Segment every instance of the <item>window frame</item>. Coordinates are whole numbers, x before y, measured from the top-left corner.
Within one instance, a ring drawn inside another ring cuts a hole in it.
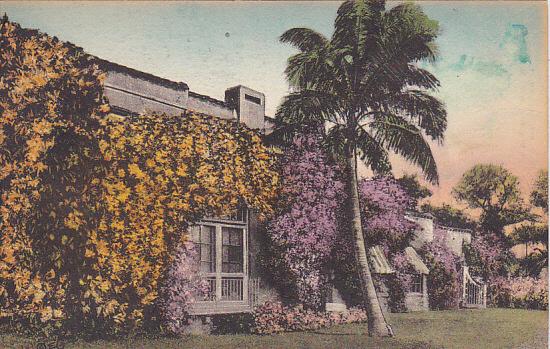
[[[413,274],[413,278],[410,286],[409,291],[411,293],[423,294],[424,290],[424,275],[420,273],[415,273],[417,274]]]
[[[210,297],[206,302],[231,302],[248,303],[248,281],[249,277],[248,268],[248,213],[246,210],[243,214],[234,216],[237,220],[232,220],[228,217],[218,218],[204,218],[191,228],[201,230],[205,226],[211,226],[215,228],[215,265],[214,272],[204,272],[199,268],[200,276],[204,279],[215,279],[215,294]],[[242,230],[242,272],[223,272],[223,235],[222,228],[232,228]],[[222,279],[242,279],[242,300],[224,300],[222,296]],[[199,255],[199,260],[202,258]],[[192,241],[196,244],[198,242]]]

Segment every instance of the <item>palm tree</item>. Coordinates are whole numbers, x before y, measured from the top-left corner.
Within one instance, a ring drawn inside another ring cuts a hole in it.
[[[283,140],[306,130],[322,128],[326,145],[341,159],[345,161],[347,175],[348,207],[360,280],[368,314],[368,328],[370,336],[387,336],[392,334],[380,307],[368,264],[362,229],[358,194],[357,161],[358,157],[377,174],[390,173],[389,152],[393,152],[420,166],[427,180],[433,183],[438,183],[437,168],[426,136],[441,144],[447,124],[444,104],[427,92],[437,89],[439,82],[432,74],[417,65],[422,60],[433,61],[437,58],[434,41],[438,32],[438,23],[428,18],[418,6],[408,3],[386,10],[384,0],[373,1],[357,0],[344,2],[338,9],[334,32],[330,40],[319,33],[307,28],[294,28],[287,31],[280,37],[280,41],[294,46],[300,51],[289,58],[285,73],[292,91],[283,100],[276,113],[276,135]]]

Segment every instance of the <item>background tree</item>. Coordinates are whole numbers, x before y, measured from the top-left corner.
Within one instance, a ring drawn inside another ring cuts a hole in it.
[[[428,197],[432,196],[432,191],[427,187],[421,184],[416,174],[404,174],[402,177],[397,179],[397,183],[405,190],[406,190],[409,196],[414,200],[414,205],[410,208],[416,208],[419,201]]]
[[[533,222],[529,224],[525,224],[515,228],[511,235],[512,241],[516,244],[525,244],[525,258],[520,260],[520,268],[523,273],[533,276],[538,276],[543,268],[547,266],[548,262],[548,225],[547,221],[548,205],[548,170],[541,170],[537,178],[534,183],[533,189],[530,195],[530,202],[535,207],[542,208],[545,217],[541,217],[543,222]],[[529,253],[529,246],[533,247]]]
[[[518,178],[501,166],[489,164],[478,164],[473,167],[464,173],[460,181],[453,189],[453,194],[456,199],[466,203],[472,209],[481,209],[480,225],[484,231],[493,233],[505,240],[504,229],[505,226],[521,222],[527,219],[533,219],[533,216],[524,205],[519,188],[519,183]]]
[[[384,1],[376,0],[345,1],[339,8],[334,25],[334,33],[330,39],[308,28],[294,28],[287,31],[280,38],[281,42],[292,44],[300,51],[289,58],[285,74],[293,92],[285,97],[276,114],[278,122],[277,133],[283,140],[304,129],[326,127],[325,142],[345,165],[348,197],[347,207],[359,272],[359,279],[366,301],[369,335],[383,336],[391,333],[381,311],[368,264],[361,222],[357,177],[357,156],[378,175],[391,171],[388,152],[394,152],[421,167],[428,181],[438,183],[438,177],[436,164],[426,137],[441,143],[447,125],[445,108],[440,101],[427,92],[439,87],[439,81],[431,73],[417,66],[418,61],[436,59],[435,39],[438,33],[438,23],[428,18],[418,6],[408,3],[386,10]]]
[[[541,170],[534,184],[534,188],[530,195],[530,199],[533,206],[543,208],[544,212],[548,213],[548,170]]]
[[[525,257],[519,260],[521,272],[531,276],[537,276],[543,268],[547,266],[548,260],[548,225],[531,223],[515,227],[510,237],[515,245],[525,244]],[[530,245],[532,247],[530,252],[529,249]]]

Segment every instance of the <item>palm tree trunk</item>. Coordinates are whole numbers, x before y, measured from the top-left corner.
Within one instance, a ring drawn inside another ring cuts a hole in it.
[[[348,183],[349,216],[351,219],[351,230],[354,242],[355,255],[359,273],[360,284],[362,292],[366,301],[366,308],[368,316],[368,328],[369,336],[380,337],[389,336],[393,335],[390,328],[385,319],[379,302],[368,263],[361,222],[361,216],[358,192],[358,186],[356,162],[355,152],[351,152],[346,158],[348,170]]]

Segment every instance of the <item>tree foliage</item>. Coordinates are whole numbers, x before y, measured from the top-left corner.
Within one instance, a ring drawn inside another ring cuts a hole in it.
[[[402,177],[397,179],[397,181],[401,186],[402,188],[406,190],[409,195],[414,201],[414,207],[416,207],[419,201],[432,195],[432,191],[427,187],[421,184],[416,174],[404,174]]]
[[[483,229],[504,236],[503,230],[504,226],[520,222],[524,220],[532,218],[527,209],[524,205],[519,188],[519,183],[518,178],[501,166],[489,164],[478,164],[473,167],[464,173],[460,181],[453,189],[453,194],[457,200],[467,203],[470,208],[475,209],[481,209],[482,212],[480,220],[480,224]]]
[[[204,215],[225,213],[234,209],[243,202],[264,214],[269,213],[279,186],[274,157],[256,133],[231,122],[191,113],[181,117],[150,114],[117,121],[103,118],[110,108],[104,102],[102,92],[102,74],[81,50],[40,33],[23,29],[7,20],[1,26],[0,60],[0,183],[0,316],[26,322],[63,324],[69,330],[117,331],[143,327],[145,320],[160,320],[156,308],[167,269],[186,241],[187,226]]]
[[[368,246],[380,245],[387,255],[391,255],[397,252],[401,252],[407,247],[414,236],[414,232],[419,226],[405,218],[406,211],[414,208],[414,201],[405,189],[400,184],[397,180],[389,177],[377,177],[370,180],[362,180],[359,187],[362,206],[362,222],[365,233],[365,241]]]
[[[542,208],[548,214],[548,170],[541,170],[534,184],[534,187],[530,195],[531,202],[534,206]]]
[[[424,60],[435,60],[437,53],[435,39],[439,31],[437,22],[428,18],[418,5],[410,3],[401,4],[386,10],[384,1],[345,1],[338,10],[334,32],[330,39],[315,31],[305,28],[294,28],[286,31],[280,38],[281,42],[293,45],[300,51],[289,58],[285,72],[288,81],[294,92],[285,97],[276,114],[279,125],[277,132],[282,136],[327,123],[328,130],[326,142],[338,154],[345,156],[358,154],[375,173],[387,174],[391,168],[387,152],[395,152],[420,167],[430,182],[438,182],[437,169],[426,137],[440,143],[447,125],[445,106],[428,92],[438,89],[439,81],[430,73],[416,64]]]

